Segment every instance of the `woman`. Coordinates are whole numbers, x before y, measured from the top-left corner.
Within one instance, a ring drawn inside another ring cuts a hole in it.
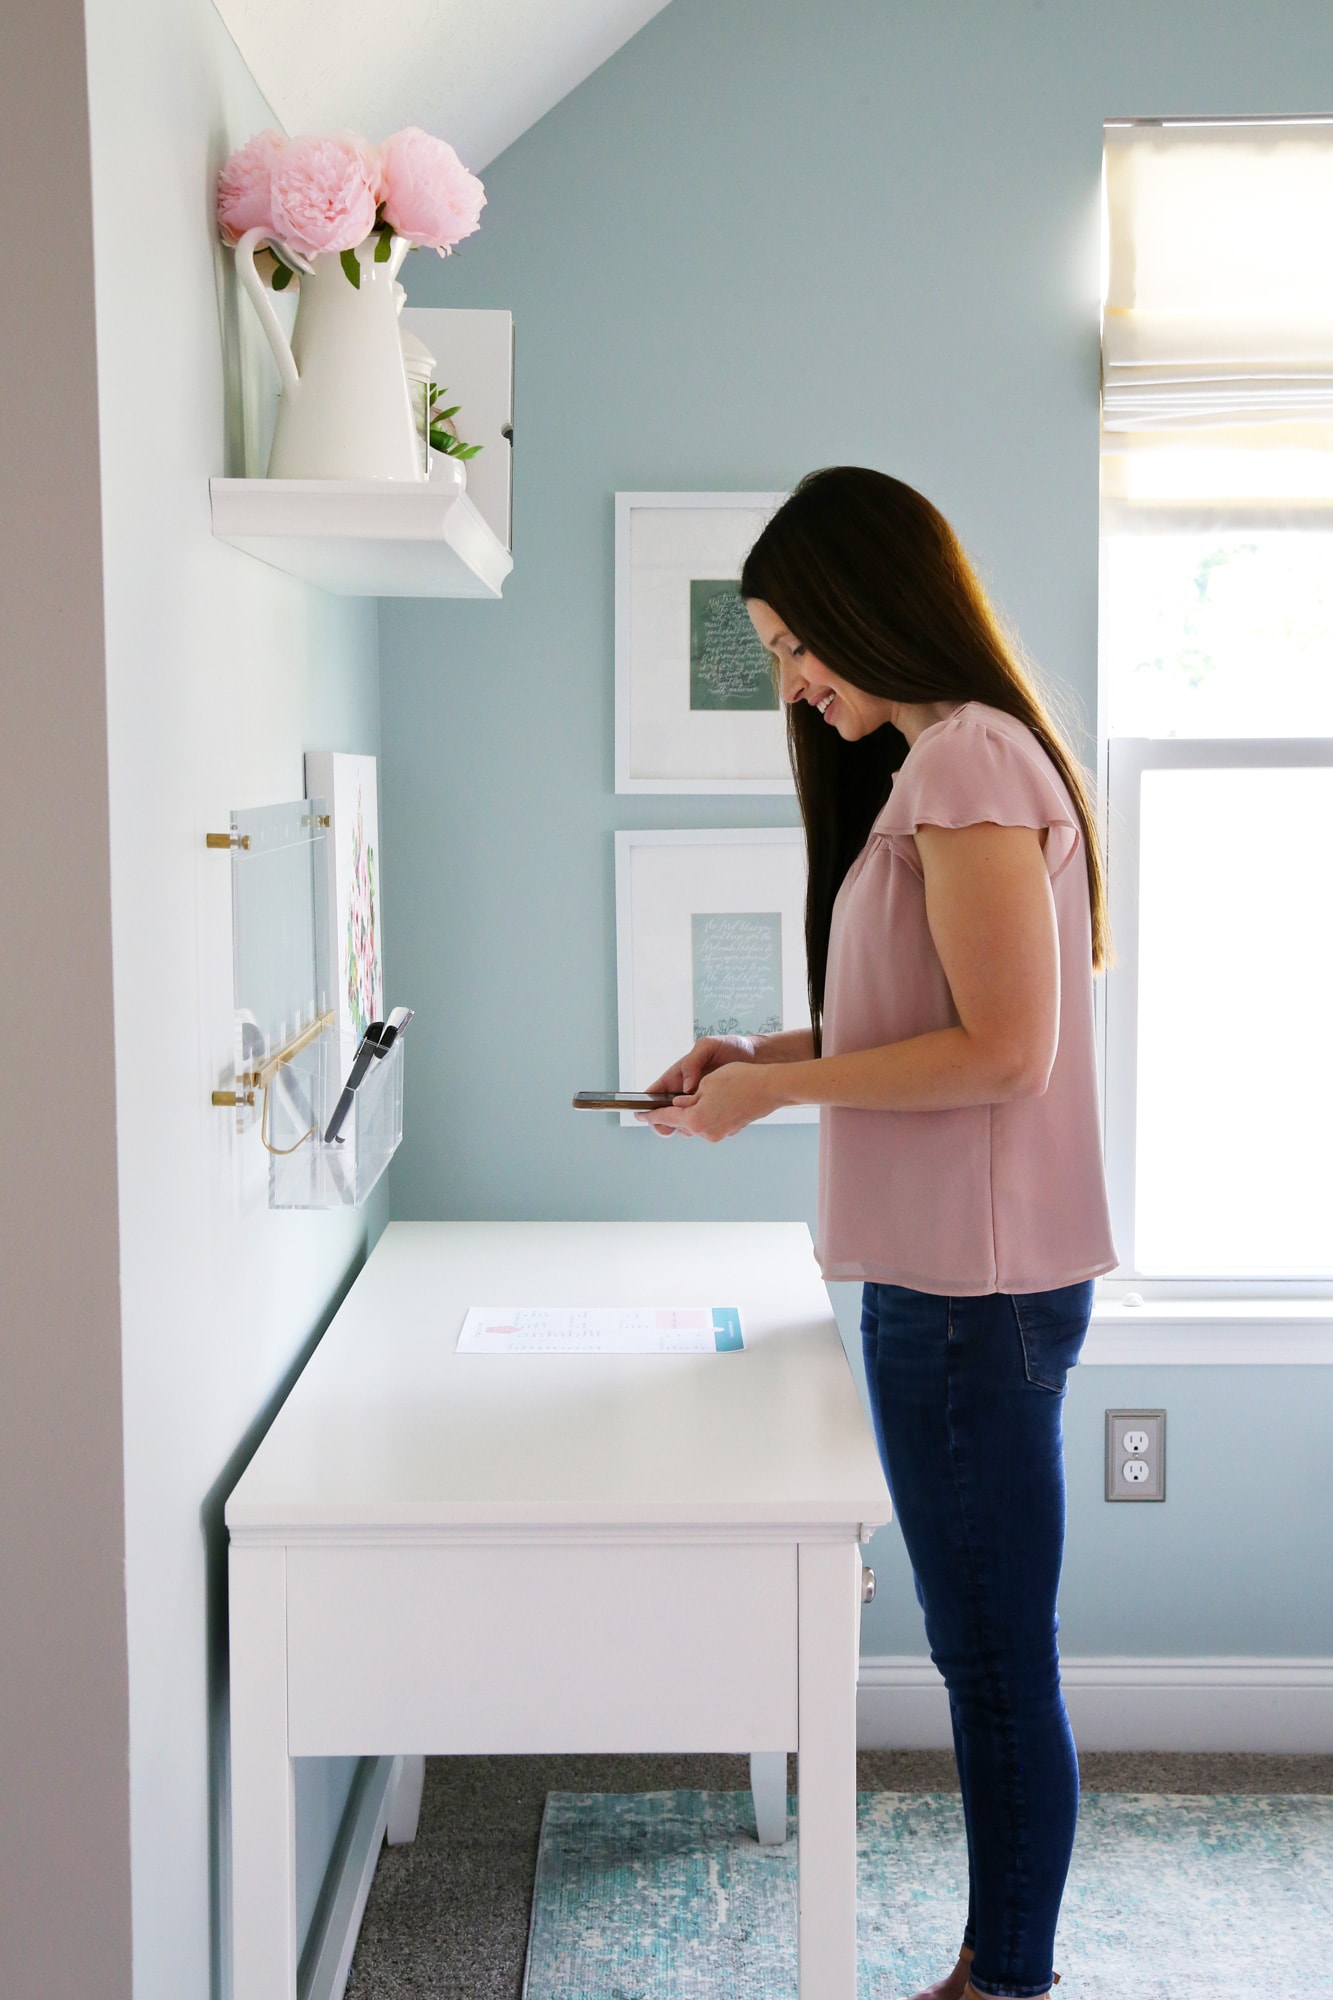
[[[1095,1276],[1115,1265],[1101,1160],[1094,1058],[1092,979],[1108,947],[1104,895],[1094,819],[1081,773],[999,625],[951,527],[916,491],[875,471],[838,467],[806,478],[769,523],[745,562],[740,589],[779,678],[809,857],[806,928],[812,1031],[703,1039],[656,1083],[675,1103],[645,1115],[658,1131],[719,1140],[784,1104],[821,1106],[818,1254],[826,1278],[864,1280],[863,1339],[872,1417],[935,1659],[948,1687],[968,1846],[970,1904],[957,1966],[927,1991],[932,2000],[1049,1994],[1054,1932],[1077,1819],[1077,1763],[1058,1681],[1056,1598],[1065,1529],[1060,1405],[1086,1332]]]

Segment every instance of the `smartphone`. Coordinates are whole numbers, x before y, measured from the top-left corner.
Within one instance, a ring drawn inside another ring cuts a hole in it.
[[[673,1094],[601,1090],[579,1091],[572,1100],[574,1108],[585,1109],[638,1111],[666,1107],[674,1102]]]

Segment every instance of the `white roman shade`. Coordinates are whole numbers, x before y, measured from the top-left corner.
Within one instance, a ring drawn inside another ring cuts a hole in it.
[[[1112,123],[1105,130],[1106,288],[1103,321],[1103,426],[1109,432],[1333,420],[1333,120]]]

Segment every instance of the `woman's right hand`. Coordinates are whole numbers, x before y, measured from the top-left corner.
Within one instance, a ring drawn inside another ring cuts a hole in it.
[[[757,1037],[742,1035],[700,1037],[686,1054],[646,1088],[653,1093],[668,1093],[674,1098],[694,1096],[704,1075],[729,1063],[755,1061],[757,1056]],[[672,1127],[653,1127],[665,1136],[670,1136]],[[645,1123],[652,1124],[651,1114],[639,1114]]]

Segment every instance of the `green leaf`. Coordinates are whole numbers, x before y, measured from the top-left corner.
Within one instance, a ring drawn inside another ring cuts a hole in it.
[[[291,269],[280,261],[276,260],[276,267],[271,281],[272,289],[276,292],[280,292],[286,289],[292,281],[294,274]]]
[[[378,236],[373,260],[378,264],[388,262],[392,253],[392,241],[391,236],[387,231]]]
[[[359,290],[360,284],[360,267],[354,249],[345,249],[340,256],[340,261],[345,275],[353,288]]]
[[[474,458],[485,447],[478,445],[468,445],[449,432],[432,428],[429,434],[429,442],[432,448],[444,455],[463,460]]]
[[[442,410],[432,407],[431,412],[432,420],[438,423],[442,423],[454,417],[461,408],[460,404]]]

